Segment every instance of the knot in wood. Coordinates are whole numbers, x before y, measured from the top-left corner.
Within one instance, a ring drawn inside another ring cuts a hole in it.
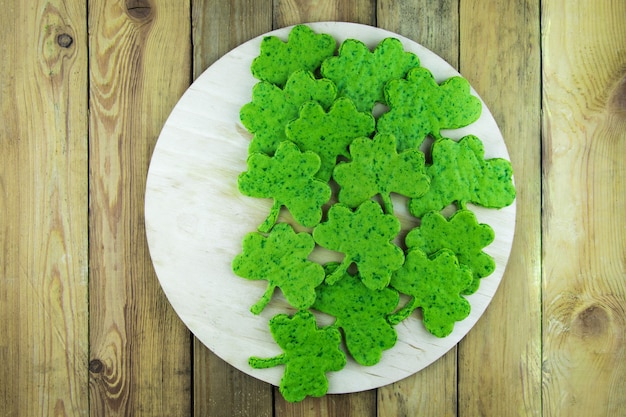
[[[104,365],[101,360],[98,359],[94,359],[89,362],[89,371],[92,373],[100,373],[104,370]]]
[[[69,48],[73,43],[73,37],[66,33],[61,33],[56,37],[56,41],[59,46],[63,48]]]
[[[621,113],[626,113],[626,75],[624,75],[616,84],[612,91],[609,102],[609,107],[612,112]]]
[[[608,314],[602,306],[595,304],[588,307],[579,313],[577,317],[578,326],[581,336],[586,337],[598,337],[605,333],[610,320]]]
[[[153,12],[153,8],[149,0],[126,0],[126,7],[128,15],[132,18],[138,20],[146,20],[150,18]]]

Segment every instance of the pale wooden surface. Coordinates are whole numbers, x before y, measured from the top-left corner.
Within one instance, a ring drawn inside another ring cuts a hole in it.
[[[596,416],[626,416],[626,332],[626,217],[622,212],[626,204],[626,167],[620,159],[626,152],[626,27],[623,23],[626,12],[626,2],[603,2],[583,3],[574,8],[567,0],[545,4],[542,28],[546,40],[544,44],[544,87],[543,104],[544,120],[543,163],[544,189],[542,278],[543,286],[543,306],[544,414],[549,415],[575,415],[583,410],[593,410]],[[601,23],[593,16],[605,16]]]
[[[143,223],[143,200],[146,173],[155,139],[171,109],[171,105],[185,89],[190,79],[189,6],[182,2],[164,2],[158,5],[140,1],[116,2],[102,0],[89,2],[89,26],[91,35],[88,43],[90,71],[89,84],[89,165],[90,169],[89,184],[89,325],[90,415],[181,415],[188,412],[189,400],[183,395],[171,395],[175,392],[190,393],[192,372],[188,333],[175,316],[158,286],[153,284],[155,278],[148,252]],[[146,10],[145,5],[155,6]]]
[[[621,159],[626,147],[626,3],[604,0],[524,0],[398,1],[156,1],[2,1],[2,123],[0,130],[0,266],[2,273],[0,292],[0,416],[82,416],[87,415],[202,416],[353,416],[626,416],[626,288],[624,218],[625,169]],[[449,60],[473,85],[493,111],[507,142],[518,184],[517,231],[509,267],[492,305],[458,349],[418,374],[392,386],[356,394],[331,396],[288,405],[273,388],[234,371],[193,340],[163,295],[152,269],[143,231],[143,194],[149,158],[162,124],[193,78],[229,49],[270,29],[313,20],[344,20],[375,25],[408,36]]]

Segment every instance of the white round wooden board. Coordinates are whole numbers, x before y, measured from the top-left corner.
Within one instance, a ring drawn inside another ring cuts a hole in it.
[[[158,139],[149,169],[145,199],[145,220],[150,253],[160,284],[178,315],[199,340],[225,361],[244,372],[278,386],[285,367],[256,370],[247,365],[249,356],[271,357],[282,353],[269,332],[268,320],[278,313],[293,313],[277,289],[273,300],[259,316],[253,315],[248,309],[263,295],[267,282],[246,280],[235,275],[231,269],[231,261],[240,252],[243,237],[261,224],[269,212],[272,201],[245,197],[237,189],[237,176],[246,169],[247,148],[251,137],[239,121],[239,109],[251,100],[252,87],[257,81],[250,73],[251,60],[258,55],[263,36],[274,35],[286,41],[291,26],[255,38],[234,49],[212,65],[192,84],[172,111]],[[351,360],[342,371],[329,373],[329,393],[348,393],[380,387],[416,373],[439,358],[459,342],[479,319],[494,296],[507,264],[515,228],[515,204],[500,210],[472,207],[480,221],[489,224],[495,231],[495,241],[484,250],[495,259],[497,266],[493,274],[483,279],[477,293],[467,297],[472,307],[470,317],[456,324],[452,334],[445,338],[434,337],[426,331],[416,313],[396,327],[399,339],[395,347],[384,352],[381,362],[371,367],[364,367]],[[339,44],[347,38],[359,39],[373,49],[385,37],[400,39],[406,50],[418,55],[422,66],[428,68],[439,82],[459,74],[440,57],[418,44],[397,34],[365,25],[339,22],[308,23],[315,32],[333,35]],[[480,119],[466,128],[443,132],[444,136],[456,139],[473,133],[485,143],[485,158],[509,157],[503,138],[490,112],[484,104]],[[319,325],[330,324],[330,318],[318,315]],[[328,254],[322,252],[315,254],[321,262]],[[400,213],[404,225],[411,217]]]

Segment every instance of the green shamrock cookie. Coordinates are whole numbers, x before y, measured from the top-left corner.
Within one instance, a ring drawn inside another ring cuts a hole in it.
[[[317,180],[315,176],[320,166],[320,158],[314,152],[301,152],[297,146],[289,141],[281,142],[273,158],[261,153],[250,154],[247,162],[248,170],[239,175],[238,185],[241,193],[247,196],[274,199],[274,203],[266,220],[259,227],[259,231],[266,232],[273,228],[282,206],[286,207],[297,222],[306,227],[312,227],[320,222],[322,215],[322,207],[331,197],[331,188],[327,183]]]
[[[245,128],[254,135],[249,148],[249,153],[262,152],[272,156],[280,142],[287,140],[285,129],[287,123],[297,118],[299,114],[299,109],[302,104],[309,101],[317,101],[324,109],[328,109],[335,99],[336,93],[336,87],[331,81],[326,79],[316,80],[311,72],[303,70],[299,70],[292,73],[283,89],[269,82],[259,82],[253,87],[252,96],[252,101],[243,106],[240,111],[240,119]]]
[[[452,251],[445,248],[429,258],[425,253],[416,249],[407,252],[406,261],[403,267],[394,273],[390,285],[402,293],[413,297],[404,308],[390,318],[390,322],[397,323],[407,317],[417,308],[422,308],[424,326],[432,334],[438,337],[448,336],[453,330],[455,322],[462,320],[470,314],[470,303],[459,294],[472,282],[472,274],[469,268],[460,264]]]
[[[430,71],[422,67],[410,69],[406,79],[393,80],[385,85],[385,97],[390,110],[379,118],[377,128],[379,133],[388,133],[396,136],[399,150],[418,148],[427,135],[431,134],[436,138],[441,138],[440,131],[444,129],[452,129],[466,126],[478,119],[481,113],[482,105],[479,99],[471,94],[469,83],[464,78],[457,76],[449,78],[442,83],[438,85]]]
[[[260,54],[253,61],[251,67],[252,75],[259,80],[266,81],[279,86],[283,86],[294,71],[302,69],[313,72],[318,68],[325,59],[333,55],[337,46],[334,38],[327,34],[317,34],[306,25],[295,25],[289,33],[287,43],[275,36],[267,36],[261,41]]]
[[[340,189],[338,197],[339,201],[351,207],[355,207],[374,196],[380,194],[386,213],[393,214],[393,207],[390,195],[393,192],[412,198],[419,197],[427,191],[429,184],[429,178],[425,175],[424,164],[424,154],[416,149],[411,149],[398,154],[396,150],[396,141],[392,135],[378,134],[373,139],[365,138],[355,139],[350,146],[350,162],[337,164],[333,172],[333,177],[339,185]]]
[[[425,194],[409,201],[409,209],[414,216],[419,217],[430,211],[440,211],[449,204],[456,203],[463,209],[467,203],[472,203],[489,208],[500,208],[510,205],[515,198],[516,193],[512,180],[512,168],[510,162],[502,158],[484,159],[484,148],[481,140],[471,134],[456,142],[450,139],[440,139],[434,142],[432,149],[432,164],[425,169],[430,179],[430,188]]]
[[[393,326],[386,320],[386,316],[392,312],[397,307],[399,300],[398,292],[389,288],[384,288],[380,290],[373,290],[366,287],[358,276],[354,276],[347,273],[333,285],[324,283],[316,289],[316,299],[313,308],[333,316],[336,318],[334,325],[342,329],[345,336],[346,346],[351,355],[358,364],[369,366],[378,363],[382,356],[383,351],[392,348],[397,340],[397,334]],[[332,271],[338,266],[336,265],[326,267]]]
[[[263,369],[285,364],[285,370],[280,382],[279,390],[285,399],[290,402],[302,401],[306,396],[319,397],[325,395],[328,390],[327,372],[340,370],[346,365],[346,355],[340,348],[341,334],[335,326],[317,328],[315,317],[310,312],[300,311],[292,317],[285,314],[276,315],[270,321],[269,325],[273,338],[282,349],[284,353],[272,358],[263,358],[253,357],[249,358],[250,366],[257,369]]]
[[[316,178],[326,181],[330,180],[338,156],[348,157],[348,147],[355,138],[369,135],[374,131],[375,123],[373,116],[369,113],[359,112],[349,98],[338,98],[327,113],[319,103],[307,102],[301,108],[299,118],[289,123],[286,128],[286,134],[288,138],[299,146],[302,150],[315,152],[320,156],[322,164]]]
[[[338,88],[339,96],[346,96],[353,100],[359,111],[371,111],[376,102],[385,103],[383,88],[388,81],[405,77],[409,69],[420,66],[419,58],[413,53],[405,52],[401,42],[395,38],[386,38],[378,44],[374,51],[370,51],[363,42],[353,39],[347,39],[341,44],[338,55],[327,59],[322,63],[321,72],[323,76],[334,81]]]
[[[268,288],[261,298],[250,310],[255,314],[259,314],[270,301],[276,287],[280,288],[288,302],[294,307],[300,309],[305,309],[311,306],[315,300],[315,289],[324,279],[325,273],[322,266],[307,259],[314,248],[315,244],[310,234],[304,233],[295,233],[291,226],[285,223],[280,223],[275,226],[267,237],[255,232],[250,233],[245,236],[242,245],[244,250],[232,260],[232,266],[233,272],[241,277],[252,280],[268,280]]]
[[[495,270],[495,260],[482,250],[494,240],[494,231],[488,224],[479,224],[475,214],[469,210],[459,210],[452,215],[449,220],[438,212],[429,212],[422,217],[420,226],[410,231],[405,238],[405,242],[409,250],[414,248],[419,249],[429,255],[433,254],[443,249],[450,249],[457,257],[460,264],[468,266],[472,271],[473,279],[469,286],[463,290],[463,294],[472,294],[479,288],[480,279],[489,275]]]
[[[326,282],[331,285],[343,277],[349,266],[355,262],[362,280],[366,287],[372,289],[382,289],[388,285],[392,272],[400,268],[404,260],[403,250],[391,242],[396,236],[400,230],[400,221],[392,215],[384,214],[380,205],[372,200],[368,200],[360,205],[355,211],[342,204],[335,204],[329,209],[327,221],[319,224],[313,231],[313,237],[320,246],[335,251],[344,253],[344,258],[340,266],[326,278]]]

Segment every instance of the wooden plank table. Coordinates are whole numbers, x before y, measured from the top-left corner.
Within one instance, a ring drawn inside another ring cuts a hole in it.
[[[2,116],[0,141],[0,416],[548,416],[626,416],[626,217],[621,212],[626,203],[626,165],[620,162],[626,148],[626,2],[603,0],[357,0],[191,1],[157,0],[0,0],[3,59],[0,64]],[[276,389],[244,374],[219,359],[191,336],[164,296],[153,269],[145,236],[143,213],[145,182],[150,158],[163,123],[184,91],[210,64],[236,46],[268,30],[323,19],[363,23],[393,31],[426,46],[458,69],[486,101],[501,129],[511,156],[518,193],[516,234],[509,265],[493,301],[480,321],[456,347],[428,368],[397,383],[374,390],[287,403]]]

